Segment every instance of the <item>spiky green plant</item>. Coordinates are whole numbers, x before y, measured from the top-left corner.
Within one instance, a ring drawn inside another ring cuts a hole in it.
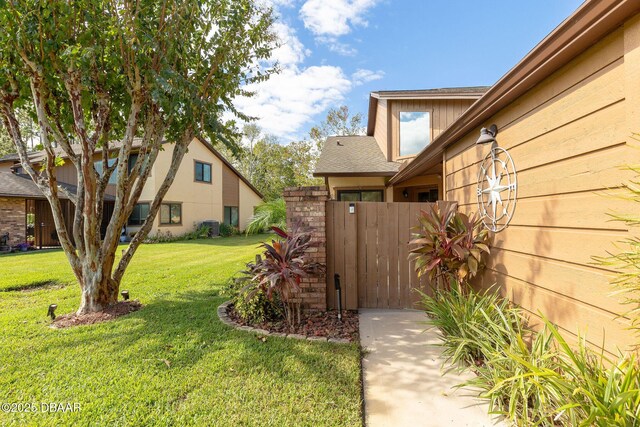
[[[624,303],[628,304],[630,308],[624,315],[630,318],[632,322],[632,327],[640,336],[640,238],[636,235],[619,242],[620,252],[616,253],[609,253],[609,257],[594,257],[595,261],[602,266],[615,270],[617,273],[611,283],[617,288],[613,295],[622,295]],[[634,172],[636,177],[625,185],[627,192],[622,198],[640,204],[640,165],[626,167],[626,169]],[[617,213],[611,215],[612,219],[626,224],[629,228],[637,230],[640,225],[640,214],[636,213],[624,214]],[[634,134],[634,139],[640,140],[640,134]]]
[[[621,354],[616,361],[606,356],[604,352],[596,353],[588,345],[583,336],[579,338],[577,346],[570,346],[554,325],[544,318],[547,329],[551,332],[561,351],[558,368],[563,375],[562,383],[556,383],[556,388],[565,390],[566,404],[558,408],[559,415],[566,415],[566,425],[593,426],[607,427],[612,426],[640,427],[640,363],[633,354]]]
[[[264,202],[256,207],[253,215],[250,220],[246,230],[246,234],[255,234],[260,233],[273,227],[277,227],[281,229],[286,229],[286,204],[283,198],[273,200]]]
[[[430,317],[428,323],[438,328],[442,338],[443,354],[447,362],[454,367],[461,367],[466,364],[473,365],[482,365],[492,356],[496,348],[502,348],[509,345],[516,335],[525,328],[526,320],[518,308],[510,307],[509,301],[501,297],[490,289],[482,293],[476,292],[467,285],[453,280],[449,290],[439,289],[434,290],[433,295],[426,294],[419,291],[422,297],[421,302],[422,306]],[[482,329],[483,341],[478,340],[477,329]]]
[[[448,289],[452,281],[466,281],[473,277],[484,268],[482,253],[489,253],[488,232],[483,226],[481,220],[475,215],[471,217],[459,212],[455,204],[448,204],[436,203],[426,210],[422,210],[418,219],[420,224],[413,228],[414,234],[410,243],[411,247],[409,260],[414,262],[415,269],[419,276],[427,275],[433,287]]]

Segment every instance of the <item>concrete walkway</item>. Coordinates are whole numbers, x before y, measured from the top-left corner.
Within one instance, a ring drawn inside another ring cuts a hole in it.
[[[441,349],[433,344],[440,342],[434,330],[424,331],[430,327],[425,322],[427,317],[423,312],[410,310],[360,309],[360,336],[365,355],[363,360],[366,427],[437,426],[485,426],[504,425],[499,422],[493,422],[487,411],[487,407],[469,395],[469,391],[451,388],[470,377],[450,373],[443,377],[441,369]]]

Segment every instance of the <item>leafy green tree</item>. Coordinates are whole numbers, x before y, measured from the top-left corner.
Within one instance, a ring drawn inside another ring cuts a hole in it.
[[[250,0],[169,0],[165,1],[91,0],[35,2],[23,0],[0,1],[0,115],[20,156],[22,165],[49,201],[60,242],[82,290],[79,314],[100,310],[117,301],[120,283],[127,267],[138,247],[148,234],[164,196],[171,185],[190,142],[198,135],[207,135],[215,143],[234,148],[237,135],[234,123],[222,121],[223,113],[230,112],[245,122],[250,120],[233,107],[232,98],[248,94],[243,85],[267,79],[273,70],[260,68],[270,56],[275,40],[271,28],[272,12]],[[159,152],[164,149],[172,149],[171,164],[151,204],[148,216],[120,259],[115,260],[120,231],[136,204]],[[67,195],[75,205],[73,226],[68,231],[63,216],[55,169],[61,156],[77,170],[77,193]],[[23,108],[37,118],[39,139],[47,156],[41,168],[32,164],[27,156],[27,142],[21,130],[17,112]],[[103,239],[100,232],[105,191],[112,175],[116,177],[114,210]],[[138,161],[129,169],[128,161],[133,149],[134,138],[138,138]],[[103,172],[99,174],[94,164],[94,156],[100,156]]]
[[[352,115],[348,107],[344,105],[337,108],[333,108],[329,110],[324,121],[317,125],[311,128],[309,133],[311,140],[315,142],[317,148],[320,152],[327,137],[332,136],[364,135],[365,131],[362,114],[358,113]]]
[[[17,110],[16,115],[19,122],[20,130],[23,137],[27,142],[28,146],[32,148],[36,146],[38,141],[35,125],[30,117],[25,110]],[[15,146],[10,135],[0,120],[0,156],[4,156],[8,154],[11,154],[16,152]]]

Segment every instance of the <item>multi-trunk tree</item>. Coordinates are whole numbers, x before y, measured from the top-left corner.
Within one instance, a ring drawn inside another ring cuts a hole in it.
[[[0,116],[20,156],[22,166],[49,201],[61,245],[82,290],[79,314],[100,310],[117,301],[120,282],[137,248],[149,232],[163,198],[172,183],[189,143],[197,136],[206,135],[215,143],[233,145],[237,136],[233,121],[224,122],[222,114],[230,112],[246,122],[247,118],[231,104],[234,97],[247,94],[243,85],[268,78],[273,69],[263,67],[271,52],[274,42],[271,12],[249,0],[206,0],[124,1],[120,0],[36,1],[9,0],[0,5]],[[160,150],[172,150],[171,164],[151,205],[148,217],[119,260],[116,254],[121,229],[134,208]],[[17,115],[20,110],[28,111],[36,124],[45,157],[41,165],[32,164]],[[77,192],[71,193],[57,185],[56,167],[62,162],[71,162],[77,171]],[[101,236],[105,190],[115,180],[115,202],[105,235]],[[75,210],[72,229],[66,227],[60,200],[62,192],[73,201]],[[129,165],[130,153],[138,153],[135,164]]]

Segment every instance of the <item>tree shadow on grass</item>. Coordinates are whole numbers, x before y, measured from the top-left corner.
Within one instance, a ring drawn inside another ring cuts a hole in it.
[[[141,368],[148,367],[150,363],[164,370],[188,370],[200,362],[202,358],[215,357],[218,352],[236,372],[261,372],[285,380],[299,380],[304,377],[315,383],[329,382],[348,387],[358,376],[349,370],[349,365],[336,364],[331,356],[343,357],[351,353],[357,358],[353,347],[336,344],[318,343],[271,337],[263,341],[260,336],[231,328],[220,322],[217,316],[217,307],[227,298],[219,296],[219,290],[213,289],[206,291],[189,291],[178,293],[171,299],[155,301],[145,305],[141,310],[106,323],[78,327],[65,331],[66,336],[58,336],[46,349],[55,353],[79,346],[89,346],[96,349],[93,357],[113,356],[114,360],[123,352],[135,355],[135,360],[130,361],[130,368],[135,369],[138,364]]]

